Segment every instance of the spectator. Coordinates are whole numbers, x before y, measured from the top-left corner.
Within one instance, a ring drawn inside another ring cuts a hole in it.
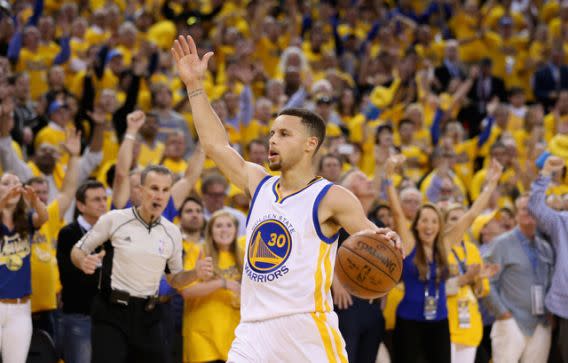
[[[514,361],[531,362],[546,362],[551,343],[551,328],[546,319],[544,296],[550,285],[553,256],[551,246],[536,233],[536,221],[529,213],[528,207],[529,199],[527,195],[523,195],[516,199],[517,218],[517,227],[495,239],[484,257],[488,262],[500,264],[501,270],[491,281],[492,287],[487,302],[489,308],[496,318],[491,333],[493,361],[497,363]]]
[[[58,327],[56,322],[58,305],[59,275],[56,259],[57,236],[62,226],[63,217],[73,203],[73,196],[77,188],[78,183],[80,159],[80,134],[67,131],[66,143],[62,146],[70,156],[61,191],[51,203],[48,202],[49,194],[49,185],[45,178],[39,177],[33,177],[24,184],[31,187],[41,200],[47,207],[48,219],[31,237],[31,254],[30,263],[34,276],[32,283],[31,308],[33,315],[34,328],[43,330],[50,335],[57,345],[61,343],[58,339]]]
[[[195,143],[185,121],[181,115],[173,110],[172,105],[172,91],[164,84],[157,84],[152,90],[152,104],[153,108],[152,112],[158,116],[159,124],[158,140],[165,143],[169,134],[175,131],[182,131],[185,138],[186,146],[184,153],[186,157],[192,152],[195,146]]]
[[[79,186],[76,193],[76,206],[79,217],[73,222],[63,227],[59,233],[57,245],[57,262],[59,268],[62,288],[61,293],[62,308],[61,323],[61,331],[59,335],[62,340],[63,356],[66,362],[72,363],[89,362],[91,358],[91,309],[94,298],[97,293],[100,276],[100,271],[92,275],[86,275],[72,264],[70,257],[72,247],[87,233],[91,230],[101,216],[107,212],[107,197],[103,184],[95,181],[87,181]]]
[[[1,340],[0,351],[4,362],[25,362],[32,335],[32,326],[30,306],[31,283],[30,256],[31,247],[29,238],[35,229],[40,228],[48,219],[48,214],[45,206],[30,186],[23,187],[18,176],[5,172],[0,178],[0,209],[1,213],[0,234],[2,238],[2,248],[0,252],[4,258],[4,262],[0,268],[3,283],[0,292],[0,307],[3,311],[3,318],[0,324],[0,336]],[[5,122],[3,116],[0,121]],[[28,209],[33,208],[33,213]]]
[[[553,46],[551,50],[550,61],[534,74],[534,92],[537,99],[548,110],[553,106],[559,95],[560,91],[564,90],[568,90],[568,68],[564,61],[564,51],[562,47],[557,46]]]
[[[194,245],[188,250],[184,268],[191,269],[202,256],[212,256],[215,270],[213,278],[209,281],[197,282],[179,291],[186,302],[184,312],[184,335],[185,354],[184,361],[193,362],[227,360],[229,349],[234,338],[234,331],[240,321],[240,280],[242,273],[242,262],[244,254],[241,247],[237,243],[238,220],[228,211],[220,210],[213,214],[208,222],[203,246]]]
[[[246,216],[240,211],[224,204],[226,200],[229,186],[226,179],[222,175],[214,173],[204,178],[201,188],[201,192],[203,197],[205,218],[208,220],[211,218],[212,214],[219,210],[227,210],[238,220],[238,236],[246,235]]]
[[[563,232],[566,228],[566,217],[565,212],[556,212],[547,207],[544,200],[545,196],[545,189],[550,180],[551,175],[560,173],[565,164],[564,160],[556,157],[549,157],[546,161],[544,166],[538,178],[533,184],[531,188],[531,194],[528,207],[531,215],[534,216],[539,228],[549,237],[556,254],[555,261],[550,289],[546,292],[545,303],[546,309],[552,313],[557,317],[559,328],[558,344],[563,361],[568,361],[568,346],[566,338],[568,335],[568,312],[566,311],[567,303],[564,292],[562,291],[566,291],[564,284],[568,279],[568,266],[565,262],[566,249],[567,245]]]
[[[318,175],[319,175],[332,182],[336,183],[339,181],[342,171],[342,161],[340,157],[334,154],[327,154],[322,156],[319,162]]]

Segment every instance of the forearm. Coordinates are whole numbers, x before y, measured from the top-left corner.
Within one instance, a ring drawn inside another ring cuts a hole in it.
[[[102,150],[104,135],[104,125],[102,124],[94,124],[93,135],[92,140],[90,146],[90,150],[93,152],[99,152]]]
[[[0,166],[5,170],[9,170],[19,177],[21,181],[26,181],[32,177],[33,173],[29,167],[23,160],[19,159],[17,155],[12,148],[12,140],[10,136],[5,137],[0,137]]]
[[[217,279],[211,281],[203,282],[190,286],[180,291],[181,294],[184,299],[196,298],[205,296],[225,287],[226,282],[222,279]]]
[[[32,201],[31,206],[33,209],[35,213],[34,218],[33,216],[34,227],[39,228],[49,219],[49,217],[47,209],[44,203],[39,200],[40,199],[36,197],[36,199]]]
[[[78,186],[79,175],[80,165],[80,158],[76,155],[72,155],[69,160],[67,168],[64,179],[62,185],[61,192],[58,198],[59,202],[59,207],[60,215],[63,216],[69,207],[76,191]]]
[[[84,251],[77,247],[73,247],[71,251],[71,260],[73,264],[76,267],[81,270],[81,264],[83,260],[87,255]]]
[[[81,183],[86,180],[95,168],[101,163],[102,159],[102,152],[94,152],[88,149],[85,153],[81,158],[79,163],[78,172],[79,174],[77,183]]]
[[[550,176],[541,174],[532,184],[528,206],[529,212],[535,219],[544,232],[550,235],[554,229],[556,218],[557,220],[558,213],[546,204],[546,190],[551,180]]]
[[[187,91],[191,106],[194,123],[202,145],[207,154],[218,145],[227,146],[229,142],[227,134],[223,124],[217,115],[214,111],[204,90],[202,81],[198,83],[187,87]]]
[[[198,279],[197,274],[195,270],[189,270],[187,271],[182,271],[170,276],[168,279],[168,283],[174,288],[179,290],[190,284]]]

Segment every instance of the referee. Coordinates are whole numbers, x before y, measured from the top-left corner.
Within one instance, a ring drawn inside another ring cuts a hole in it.
[[[169,358],[162,330],[162,308],[158,301],[159,281],[165,270],[170,285],[175,288],[181,288],[198,279],[207,280],[213,275],[213,265],[210,257],[198,260],[195,270],[183,271],[182,258],[182,240],[179,228],[161,216],[170,196],[173,176],[170,170],[162,166],[151,165],[141,173],[141,204],[137,207],[111,211],[101,217],[90,231],[71,250],[71,261],[86,274],[93,274],[96,268],[102,264],[102,271],[98,294],[93,303],[92,316],[92,363],[135,362],[168,362]],[[95,255],[91,253],[102,244],[103,250]]]

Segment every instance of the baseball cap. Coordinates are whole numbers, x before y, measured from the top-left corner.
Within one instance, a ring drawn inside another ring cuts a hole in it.
[[[54,112],[62,108],[68,108],[68,105],[62,102],[56,100],[50,103],[52,104],[49,105],[47,114],[50,115]]]
[[[498,217],[498,212],[499,211],[495,210],[491,212],[491,213],[479,215],[479,216],[475,218],[471,226],[471,231],[474,238],[478,241],[480,240],[481,232],[486,225],[492,220],[497,217]]]
[[[122,58],[122,54],[119,50],[115,49],[111,49],[107,54],[105,59],[105,63],[107,63],[115,57],[117,56],[121,56]]]

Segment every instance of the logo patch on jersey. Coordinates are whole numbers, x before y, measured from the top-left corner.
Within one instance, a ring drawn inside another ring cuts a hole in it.
[[[264,274],[272,272],[280,268],[285,263],[291,252],[292,244],[290,233],[286,227],[282,222],[273,219],[269,219],[262,222],[255,228],[251,236],[250,243],[248,247],[248,263],[253,271]]]

